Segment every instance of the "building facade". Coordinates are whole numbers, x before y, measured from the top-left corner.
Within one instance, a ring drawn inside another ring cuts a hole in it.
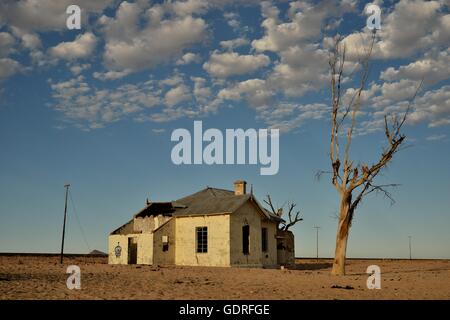
[[[274,267],[280,264],[286,265],[291,263],[294,259],[293,236],[291,232],[280,232],[278,228],[281,218],[271,213],[259,204],[253,195],[246,193],[246,181],[235,181],[234,191],[212,188],[207,188],[186,197],[170,202],[155,202],[149,203],[127,223],[109,234],[109,264],[136,264],[198,266],[211,266]],[[290,243],[289,248],[283,243]]]

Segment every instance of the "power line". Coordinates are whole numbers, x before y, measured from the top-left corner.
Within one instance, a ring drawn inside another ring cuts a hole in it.
[[[65,192],[65,198],[64,217],[63,223],[62,238],[61,245],[60,262],[62,265],[63,261],[64,244],[65,236],[65,231],[67,212],[67,203],[68,195],[70,184],[67,184],[63,187],[66,189]]]
[[[81,225],[80,220],[77,213],[74,202],[72,197],[72,193],[73,192],[69,191],[69,196],[76,219],[82,235],[82,237],[88,249],[88,253],[92,252],[91,251],[91,249],[89,245],[83,229]]]

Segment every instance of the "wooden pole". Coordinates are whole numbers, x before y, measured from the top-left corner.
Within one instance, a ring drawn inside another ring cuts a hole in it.
[[[409,236],[408,235],[409,239],[409,257],[411,261],[412,259],[412,255],[411,242],[411,238],[413,237]]]
[[[67,211],[68,191],[69,191],[70,184],[66,184],[64,187],[66,188],[65,197],[65,201],[64,218],[63,223],[62,240],[61,247],[60,262],[62,265],[63,261],[63,252],[64,248],[65,230],[66,221]]]
[[[317,262],[319,260],[318,249],[318,236],[319,228],[321,227],[315,226],[314,227],[316,230],[316,258]]]

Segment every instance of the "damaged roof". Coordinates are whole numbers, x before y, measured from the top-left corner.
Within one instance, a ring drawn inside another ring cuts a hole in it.
[[[173,206],[172,202],[152,202],[154,203],[149,203],[147,206],[134,216],[135,218],[138,217],[142,217],[161,214],[164,215],[172,215],[172,214],[175,210],[174,206]]]
[[[171,202],[154,202],[150,203],[143,209],[134,216],[137,217],[141,217],[161,214],[166,215],[175,216],[204,215],[222,213],[232,213],[241,207],[245,203],[250,200],[254,202],[261,210],[261,211],[268,219],[279,222],[283,220],[262,207],[252,194],[236,195],[233,191],[208,187],[200,191],[190,195]]]
[[[129,234],[134,232],[134,222],[132,218],[131,220],[126,223],[113,231],[110,233],[111,235],[116,234]]]

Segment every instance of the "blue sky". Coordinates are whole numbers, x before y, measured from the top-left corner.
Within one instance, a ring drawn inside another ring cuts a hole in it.
[[[350,98],[357,82],[361,53],[368,44],[370,34],[366,27],[365,2],[353,1],[287,2],[210,1],[194,0],[174,2],[68,1],[2,1],[0,8],[0,252],[58,252],[60,243],[65,183],[70,181],[76,211],[91,249],[106,250],[108,233],[125,222],[143,206],[147,197],[155,201],[173,200],[208,186],[231,189],[234,179],[246,179],[260,200],[268,193],[279,205],[287,201],[296,201],[305,219],[295,227],[297,256],[315,256],[315,225],[321,226],[319,252],[320,256],[333,256],[337,221],[338,195],[326,176],[319,181],[315,179],[316,171],[329,169],[329,88],[328,51],[335,35],[343,35],[348,59],[343,100]],[[381,29],[377,33],[368,85],[363,95],[364,102],[351,155],[358,161],[372,163],[379,155],[384,143],[383,115],[402,113],[419,82],[424,78],[424,85],[417,97],[405,128],[409,147],[399,153],[380,178],[380,183],[398,183],[402,185],[391,192],[397,202],[393,205],[381,195],[371,195],[359,206],[351,231],[348,249],[349,257],[409,257],[408,235],[412,236],[414,258],[450,258],[450,169],[449,133],[450,117],[450,18],[448,1],[376,1],[382,10]],[[276,176],[260,176],[259,165],[174,166],[171,161],[171,132],[177,128],[193,129],[193,120],[202,120],[204,128],[279,128],[282,133],[280,139],[280,170]],[[66,246],[67,252],[88,252],[70,204]],[[82,30],[67,30],[65,9],[70,4],[78,4],[82,10]]]

